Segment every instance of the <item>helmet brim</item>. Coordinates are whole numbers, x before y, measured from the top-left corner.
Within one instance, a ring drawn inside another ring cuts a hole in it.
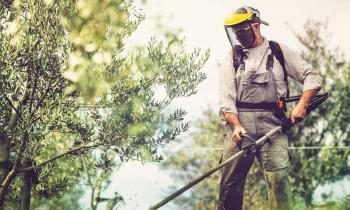
[[[263,24],[267,26],[269,26],[269,23],[265,22],[267,21],[259,20],[259,23]]]
[[[231,14],[226,17],[224,21],[224,25],[227,26],[232,26],[237,25],[252,19],[253,15],[252,13],[247,13],[245,14]]]

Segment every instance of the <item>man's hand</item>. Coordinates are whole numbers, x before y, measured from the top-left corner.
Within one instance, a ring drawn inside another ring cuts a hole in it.
[[[224,112],[224,116],[228,122],[232,127],[233,129],[233,133],[231,139],[237,144],[239,144],[241,140],[240,134],[246,133],[245,129],[242,127],[239,121],[238,115],[230,112]]]
[[[235,145],[239,145],[241,141],[241,137],[240,134],[246,133],[245,129],[242,126],[238,125],[240,126],[235,126],[234,130],[233,131],[232,138],[231,136],[232,140],[237,144]]]
[[[300,102],[292,109],[291,114],[290,116],[292,125],[294,125],[299,122],[303,120],[305,118],[306,114],[306,112],[308,105],[303,103],[304,102]]]
[[[306,114],[307,107],[308,107],[312,99],[319,91],[319,89],[312,89],[304,91],[298,104],[292,109],[291,114],[290,116],[292,125],[294,125],[299,122],[303,120],[305,118]]]

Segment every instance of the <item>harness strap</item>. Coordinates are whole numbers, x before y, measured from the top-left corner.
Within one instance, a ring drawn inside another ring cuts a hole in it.
[[[276,105],[276,103],[255,103],[241,102],[237,101],[236,103],[236,107],[238,108],[253,109],[261,109],[268,110],[272,111]]]
[[[288,74],[286,70],[285,61],[284,56],[279,44],[277,42],[273,41],[269,41],[269,45],[271,49],[273,55],[274,55],[281,65],[283,70],[284,75],[284,79],[287,89],[286,98],[287,96],[288,99],[289,95]],[[236,72],[239,68],[241,65],[241,70],[245,69],[244,57],[243,48],[241,45],[235,45],[233,49],[233,66]],[[267,67],[268,70],[271,65],[271,70],[273,66],[273,56],[269,56],[268,58]]]
[[[236,72],[237,72],[238,69],[242,60],[243,56],[243,47],[240,45],[235,45],[233,49],[233,65]]]
[[[274,55],[273,52],[269,55],[268,56],[267,63],[266,64],[266,68],[268,71],[272,71],[274,63],[274,58],[273,60]]]
[[[270,103],[256,103],[238,102],[236,104],[237,108],[252,109],[256,110],[257,109],[261,110],[260,109],[269,111],[273,112],[273,115],[279,119],[282,119],[286,117],[285,113],[286,111],[286,106],[284,101],[279,100],[278,102]],[[278,107],[280,106],[279,102],[283,103],[285,105],[282,107]]]
[[[281,50],[280,46],[277,42],[273,41],[269,41],[269,45],[273,54],[274,54],[277,60],[278,60],[282,67],[284,75],[284,80],[286,84],[287,90],[286,96],[288,99],[289,95],[288,77],[288,74],[286,70],[285,61],[282,50]]]
[[[245,64],[244,60],[246,55],[243,53],[240,59],[240,63],[239,67],[240,65],[240,70],[245,71]]]

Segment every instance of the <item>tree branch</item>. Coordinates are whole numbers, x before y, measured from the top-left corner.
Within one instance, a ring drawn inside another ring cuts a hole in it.
[[[18,106],[14,106],[10,99],[5,96],[9,102],[12,109],[13,109],[10,119],[9,124],[5,129],[5,131],[8,131],[13,129],[16,125],[18,117],[21,117],[19,111],[21,107],[26,101],[28,97],[28,83],[30,79],[30,76],[28,76],[27,81],[25,83],[25,89],[24,94],[22,98],[17,105]]]
[[[92,201],[91,206],[93,210],[96,210],[99,203],[100,203],[99,200],[101,193],[102,184],[106,174],[104,170],[103,170],[100,175],[97,179],[95,184],[93,187],[92,185],[94,194],[92,196]],[[98,177],[98,170],[96,173]],[[96,195],[95,197],[95,193],[96,191]]]
[[[29,135],[27,131],[25,131],[23,137],[22,137],[20,146],[17,153],[17,157],[14,164],[13,169],[13,170],[17,170],[19,164],[22,159],[24,151],[25,151],[26,145],[28,141]]]
[[[39,108],[46,97],[48,93],[51,88],[52,78],[51,78],[46,88],[44,93],[41,98],[40,98],[38,103],[35,108],[35,111]]]
[[[88,146],[87,145],[75,148],[70,150],[66,152],[56,156],[44,162],[37,165],[38,166],[33,166],[25,168],[19,170],[19,173],[32,170],[35,168],[39,168],[45,166],[45,165],[58,159],[70,154],[83,149],[88,149],[100,146],[104,144],[105,143],[99,142],[101,143],[98,143]]]
[[[15,118],[16,117],[12,115],[15,114],[22,120],[22,118],[18,110],[9,98],[5,95],[5,99],[9,104],[11,107],[14,112],[15,110],[15,113],[12,113],[10,119],[10,123],[8,124],[13,124],[11,123],[11,119]]]
[[[24,134],[22,138],[21,144],[18,150],[17,157],[13,167],[9,173],[7,175],[1,184],[0,189],[0,207],[4,206],[3,205],[3,204],[7,190],[13,180],[19,172],[18,169],[19,164],[22,158],[25,148],[25,146],[28,140],[28,132],[24,132]]]
[[[0,207],[3,207],[5,200],[5,196],[8,188],[10,184],[17,174],[18,172],[12,169],[5,178],[1,184],[0,189]]]
[[[32,113],[32,108],[34,101],[35,92],[37,87],[37,77],[35,77],[34,80],[34,82],[31,94],[31,98],[29,108],[29,112]]]
[[[82,165],[84,170],[87,175],[87,180],[89,185],[93,185],[93,183],[92,183],[90,174],[87,169],[86,166],[86,164],[83,156],[82,161]]]

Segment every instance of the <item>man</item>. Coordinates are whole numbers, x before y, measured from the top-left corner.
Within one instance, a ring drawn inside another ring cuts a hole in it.
[[[321,85],[321,79],[318,73],[295,52],[284,45],[269,41],[261,35],[260,24],[269,25],[261,20],[259,11],[249,6],[240,8],[226,18],[224,25],[233,49],[227,56],[220,71],[220,117],[227,122],[224,137],[224,149],[222,160],[227,159],[239,151],[241,147],[251,144],[251,140],[240,136],[244,132],[256,140],[281,123],[281,110],[276,110],[277,101],[289,95],[287,79],[288,76],[303,84],[303,92],[300,100],[289,114],[293,125],[305,118],[306,110],[312,99],[319,92]],[[260,148],[249,147],[249,151],[238,159],[233,161],[222,169],[219,198],[217,210],[241,210],[243,203],[243,193],[246,176],[256,156],[262,168],[267,185],[270,209],[286,210],[291,208],[291,194],[288,176],[289,157],[288,152],[288,139],[286,133],[282,132],[276,134],[265,144]],[[236,41],[241,46],[234,45]]]

